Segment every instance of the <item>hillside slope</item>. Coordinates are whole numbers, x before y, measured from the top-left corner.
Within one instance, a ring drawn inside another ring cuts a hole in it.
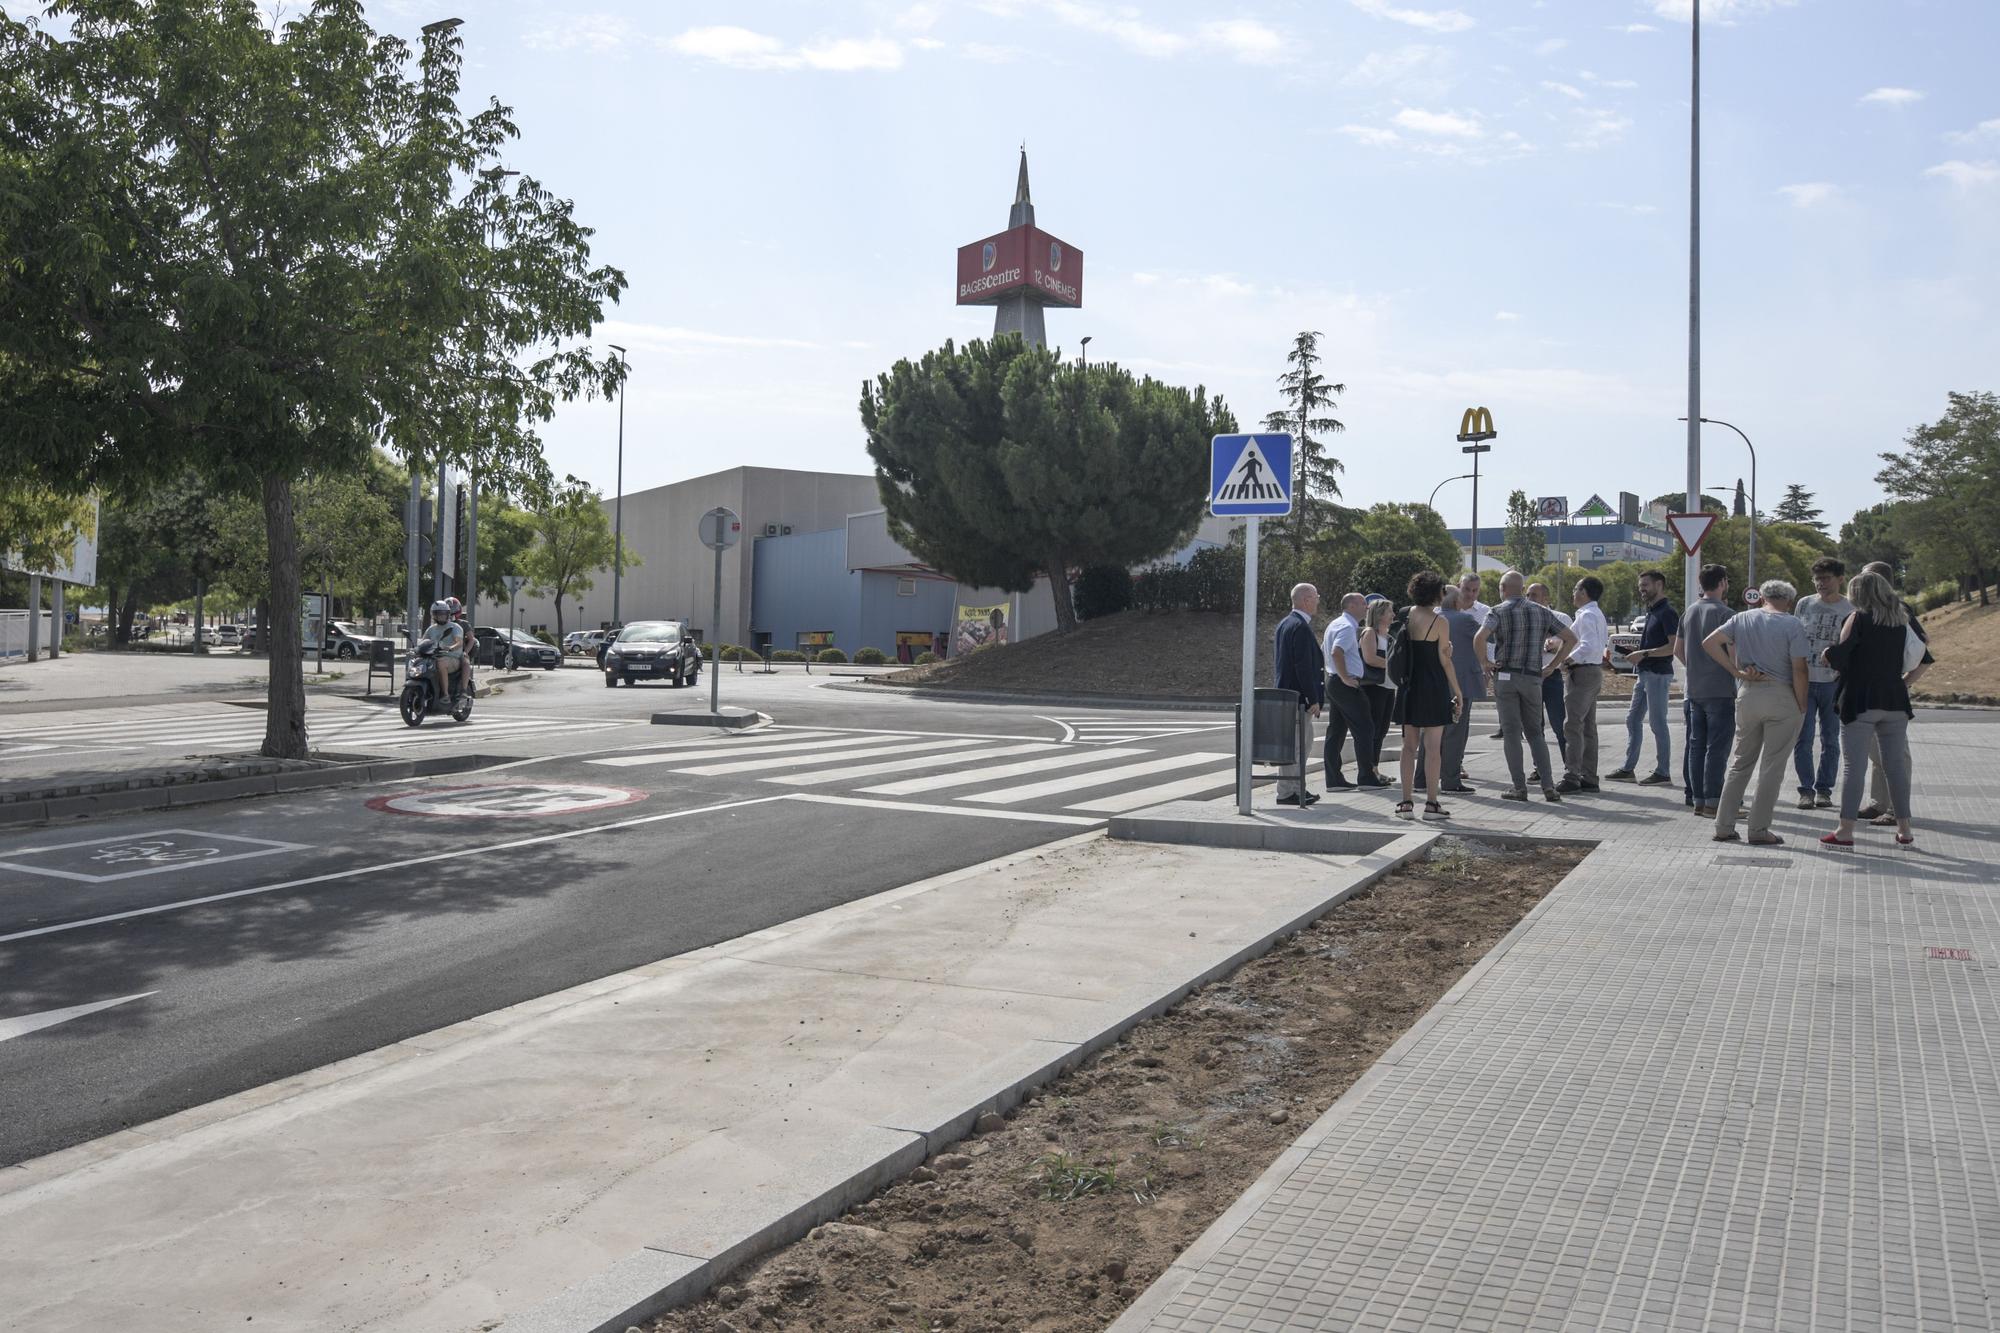
[[[1071,694],[1086,696],[1234,700],[1239,684],[1241,615],[1189,612],[1150,613],[1130,611],[1083,622],[1070,635],[1046,634],[1019,643],[979,650],[965,657],[901,671],[878,679],[919,688]],[[1276,618],[1259,623],[1257,682],[1268,683],[1271,671],[1271,644]]]
[[[1976,601],[1955,603],[1923,615],[1922,622],[1931,639],[1937,662],[1913,691],[1920,698],[1951,702],[2000,702],[2000,601],[1982,608]]]

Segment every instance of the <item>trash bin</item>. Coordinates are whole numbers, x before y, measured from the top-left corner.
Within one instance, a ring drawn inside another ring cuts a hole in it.
[[[1253,706],[1252,763],[1290,766],[1298,763],[1298,722],[1299,696],[1296,691],[1274,688],[1259,688],[1254,691]]]

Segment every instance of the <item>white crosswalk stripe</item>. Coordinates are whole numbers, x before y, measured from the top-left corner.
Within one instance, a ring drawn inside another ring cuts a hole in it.
[[[993,791],[970,794],[959,799],[986,804],[1014,804],[1056,794],[1112,784],[1127,778],[1146,776],[1194,766],[1229,761],[1230,755],[1213,753],[1194,753],[1168,756],[1107,769],[1099,769]]]
[[[585,761],[591,765],[611,767],[641,767],[734,756],[760,756],[776,753],[821,750],[855,745],[856,738],[846,735],[830,737],[823,734],[771,731],[755,736],[721,742],[709,737],[634,754],[608,756]]]
[[[797,786],[815,786],[962,763],[979,763],[989,759],[1027,753],[1042,753],[1062,748],[1054,742],[1027,742],[992,748],[915,757],[905,757],[806,774],[796,774],[765,779],[774,783]]]
[[[862,788],[863,794],[905,796],[1096,763],[1112,758],[1146,754],[1142,749],[1096,749],[1071,747],[1071,752],[989,768],[979,768],[955,774],[918,778]]]
[[[217,753],[254,749],[263,741],[267,720],[263,710],[207,704],[109,710],[88,719],[72,713],[50,715],[61,720],[10,729],[0,745],[0,753],[28,754],[31,746],[55,747],[41,754],[154,750]],[[464,743],[534,735],[591,733],[634,724],[619,719],[480,714],[461,724],[438,718],[419,728],[408,728],[393,707],[337,705],[308,709],[307,733],[314,749],[367,751],[451,742]]]
[[[1126,791],[1069,805],[1063,808],[1071,810],[1107,814],[1119,814],[1165,802],[1234,788],[1235,774],[1233,765],[1169,782]]]
[[[1233,728],[1233,719],[1218,719],[1213,715],[1202,717],[1177,717],[1155,714],[1125,715],[1096,713],[1087,715],[1048,717],[1043,719],[1064,728],[1064,739],[1084,744],[1120,744]]]
[[[885,737],[871,744],[807,754],[785,754],[673,769],[675,773],[699,776],[719,776],[758,772],[764,770],[854,759],[872,759],[890,755],[917,753],[945,749],[960,749],[978,745],[978,740],[959,738],[913,742],[904,737]],[[883,743],[897,740],[905,742],[900,744]]]

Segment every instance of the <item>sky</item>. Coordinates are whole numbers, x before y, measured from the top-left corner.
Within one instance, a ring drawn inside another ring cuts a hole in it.
[[[954,306],[955,247],[1004,229],[1025,142],[1039,225],[1087,255],[1083,308],[1048,312],[1050,342],[1142,373],[1221,394],[1247,428],[1279,405],[1275,381],[1296,332],[1317,329],[1346,429],[1332,444],[1349,504],[1423,500],[1465,463],[1453,438],[1465,406],[1489,406],[1500,436],[1482,466],[1482,522],[1498,522],[1505,495],[1657,494],[1684,486],[1687,385],[1689,0],[1246,0],[1239,4],[1010,0],[758,3],[753,0],[384,0],[372,20],[411,37],[431,18],[464,18],[466,105],[491,97],[513,107],[523,134],[506,159],[574,202],[600,260],[622,267],[632,284],[598,337],[631,348],[623,484],[632,492],[737,465],[867,472],[859,386],[901,358],[992,332],[991,308]],[[1947,390],[2000,389],[2000,88],[1990,76],[2000,20],[1994,0],[1703,0],[1703,414],[1739,425],[1758,446],[1763,508],[1802,481],[1835,524],[1880,497],[1877,455],[1944,411]],[[552,468],[614,487],[618,411],[602,401],[565,404],[543,431]],[[1738,437],[1709,427],[1703,484],[1728,489],[1750,469]],[[1466,524],[1471,487],[1457,481],[1437,501],[1452,526]]]

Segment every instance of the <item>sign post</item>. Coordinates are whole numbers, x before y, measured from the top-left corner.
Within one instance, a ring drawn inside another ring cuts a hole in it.
[[[1470,568],[1476,575],[1480,569],[1480,531],[1478,521],[1479,471],[1480,455],[1491,450],[1490,441],[1497,436],[1489,409],[1482,407],[1466,408],[1462,415],[1461,430],[1456,437],[1462,446],[1461,452],[1473,455],[1471,528],[1470,535]]]
[[[1689,562],[1692,566],[1700,546],[1715,521],[1715,514],[1703,512],[1694,514],[1684,513],[1670,513],[1667,517],[1667,522]]]
[[[719,714],[719,683],[722,646],[720,628],[722,553],[740,540],[742,525],[740,517],[727,507],[718,507],[705,513],[699,521],[700,540],[714,552],[714,586],[711,631],[713,638],[713,659],[711,663],[711,714]]]
[[[503,583],[507,590],[509,599],[509,643],[508,652],[510,659],[513,655],[513,636],[517,630],[515,601],[518,591],[528,582],[524,576],[511,573],[503,576]]]
[[[1211,443],[1211,479],[1208,511],[1215,516],[1245,518],[1244,588],[1236,784],[1238,812],[1247,817],[1251,812],[1251,775],[1255,717],[1254,686],[1260,518],[1289,516],[1293,507],[1292,435],[1286,434],[1215,435]]]

